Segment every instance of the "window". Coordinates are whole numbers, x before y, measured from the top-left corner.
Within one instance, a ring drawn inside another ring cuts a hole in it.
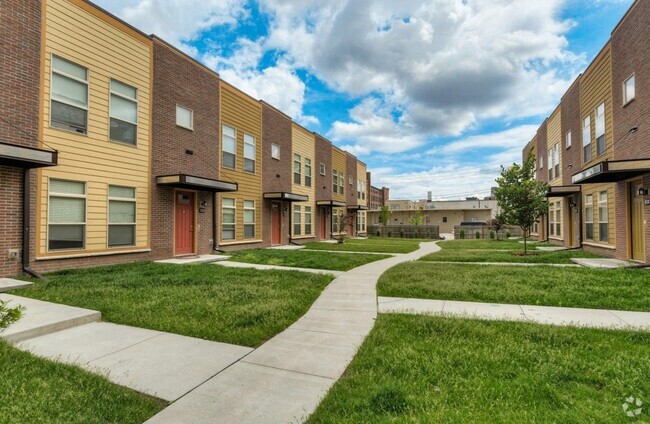
[[[305,206],[305,235],[311,235],[312,233],[312,208],[309,206]]]
[[[271,144],[271,158],[279,160],[280,158],[280,146],[276,144]]]
[[[235,240],[235,199],[224,198],[222,201],[222,240]]]
[[[598,196],[598,212],[599,234],[599,241],[604,242],[608,242],[608,212],[607,195],[607,191],[601,191]]]
[[[548,166],[548,181],[553,180],[553,175],[554,169],[553,162],[554,158],[553,153],[553,148],[552,148],[547,151],[548,158],[548,162],[547,160]]]
[[[557,178],[560,176],[560,163],[559,150],[560,144],[558,141],[558,143],[554,145],[553,151],[554,155],[554,169],[555,167],[554,173],[554,177]]]
[[[332,213],[332,233],[339,233],[339,217],[338,210],[333,210]]]
[[[228,168],[235,169],[236,159],[236,133],[235,129],[225,125],[222,125],[222,166]]]
[[[568,131],[565,136],[565,146],[567,149],[571,147],[572,143],[572,132],[570,131]]]
[[[353,185],[354,180],[352,175],[349,175],[348,180],[349,178],[349,185]]]
[[[294,184],[301,184],[301,156],[297,154],[294,154]]]
[[[595,124],[596,146],[597,150],[596,151],[597,156],[598,156],[604,153],[606,144],[605,141],[605,104],[601,103],[596,109],[595,116],[596,114]]]
[[[635,74],[632,74],[623,84],[623,104],[627,104],[635,98]]]
[[[115,80],[110,80],[110,124],[109,139],[131,145],[136,145],[137,135],[137,89],[128,85]]]
[[[255,201],[244,200],[244,234],[244,238],[247,239],[255,238]]]
[[[109,186],[108,235],[108,247],[135,246],[136,212],[136,193],[135,188],[116,186]]]
[[[60,180],[50,179],[49,184],[48,223],[48,250],[83,249],[84,247],[86,216],[86,185],[82,182]]]
[[[443,216],[442,221],[443,223],[447,223],[448,221],[446,216]]]
[[[366,185],[365,181],[362,181],[361,183],[362,189],[361,194],[362,192],[362,200],[365,200],[366,196]]]
[[[341,172],[339,174],[339,192],[342,196],[344,193],[344,174],[345,173]]]
[[[176,125],[193,131],[193,111],[182,106],[176,104]]]
[[[306,158],[305,159],[305,167],[304,165],[305,171],[305,182],[304,186],[311,187],[312,177],[312,171],[311,160]]]
[[[256,142],[255,137],[244,133],[244,160],[243,171],[251,173],[255,173],[256,153]]]
[[[366,231],[366,214],[367,213],[359,211],[357,215],[357,232],[361,233],[365,233]]]
[[[298,204],[294,206],[293,217],[293,231],[295,236],[301,235],[301,208]]]
[[[82,134],[87,134],[88,92],[88,70],[85,68],[53,55],[52,58],[52,70],[50,116],[50,126]]]
[[[550,202],[548,210],[549,228],[549,235],[554,236],[555,236],[555,204]]]
[[[361,197],[361,182],[359,181],[357,181],[357,198],[360,199]]]
[[[557,202],[555,208],[556,217],[555,218],[555,222],[556,228],[555,233],[557,237],[561,237],[562,235],[561,224],[562,220],[561,217],[562,213],[561,206],[561,202]]]
[[[335,170],[332,171],[333,177],[333,191],[334,193],[338,193],[338,172]]]
[[[326,168],[324,163],[320,163],[320,175],[325,176],[326,174]]]
[[[539,159],[539,169],[543,169],[544,167],[544,159],[543,155],[540,154]]]
[[[583,119],[582,136],[583,152],[584,162],[589,162],[591,159],[591,149],[590,144],[591,144],[590,121],[590,116],[587,116]]]
[[[593,221],[594,217],[593,202],[593,195],[587,195],[585,198],[585,238],[588,240],[594,240],[594,229],[593,225],[594,225]]]

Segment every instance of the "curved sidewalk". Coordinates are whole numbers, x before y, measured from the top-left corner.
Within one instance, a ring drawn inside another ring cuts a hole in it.
[[[327,287],[305,315],[290,327],[232,365],[187,394],[149,420],[148,423],[197,423],[220,422],[245,423],[288,423],[305,421],[316,408],[329,389],[340,377],[373,327],[377,312],[376,283],[383,272],[400,263],[414,260],[440,249],[434,242],[422,243],[417,251],[378,261],[355,268],[338,277]]]

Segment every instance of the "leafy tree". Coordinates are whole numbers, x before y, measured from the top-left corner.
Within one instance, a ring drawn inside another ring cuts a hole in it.
[[[494,230],[496,234],[496,239],[499,240],[499,231],[504,227],[504,223],[503,218],[499,212],[495,218],[488,221],[487,223],[490,229]]]
[[[415,215],[410,217],[409,220],[409,225],[418,226],[422,225],[423,219],[424,217],[422,213],[423,209],[421,206],[420,208],[418,208]]]
[[[514,164],[507,168],[501,167],[501,176],[496,179],[498,186],[495,191],[495,196],[502,210],[501,217],[505,224],[518,226],[522,229],[524,236],[524,254],[527,254],[527,240],[530,229],[536,220],[548,210],[548,203],[545,199],[548,189],[548,184],[535,179],[535,161],[533,156],[529,155],[522,165]]]
[[[391,216],[392,216],[392,212],[389,207],[384,205],[385,206],[381,206],[381,208],[379,212],[379,221],[384,227],[384,236],[386,233],[386,226],[389,224]]]

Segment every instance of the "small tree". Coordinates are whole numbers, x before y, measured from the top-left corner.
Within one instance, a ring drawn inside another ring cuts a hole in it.
[[[383,205],[385,206],[381,206],[381,208],[379,212],[379,221],[384,227],[384,235],[386,235],[386,227],[389,223],[392,215],[392,211],[388,208],[390,207]]]
[[[421,206],[420,208],[418,208],[415,215],[410,217],[409,220],[409,225],[418,226],[422,225],[423,219],[424,217],[422,213],[423,209]]]
[[[498,214],[495,218],[488,221],[487,223],[489,227],[490,228],[495,231],[496,235],[496,239],[499,240],[499,231],[503,228],[504,224],[501,214]]]
[[[524,237],[524,254],[527,254],[527,238],[533,223],[548,210],[548,203],[545,199],[548,189],[548,184],[535,179],[535,158],[530,154],[522,165],[514,164],[507,168],[501,167],[501,176],[495,180],[498,186],[495,190],[495,196],[502,211],[501,216],[505,224],[516,225],[522,229]]]
[[[338,215],[339,219],[339,229],[340,233],[338,241],[340,244],[344,244],[346,236],[348,236],[347,231],[351,227],[355,220],[355,215],[347,213],[348,214],[342,214]]]

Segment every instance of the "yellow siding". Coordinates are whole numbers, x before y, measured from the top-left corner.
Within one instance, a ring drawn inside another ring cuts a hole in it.
[[[585,243],[598,244],[614,247],[616,244],[615,194],[616,191],[615,184],[586,184],[582,186],[583,215],[584,225],[586,226],[585,200],[587,195],[593,195],[594,221],[594,236],[593,240],[587,240],[585,226],[583,229]],[[599,225],[598,194],[603,191],[607,191],[608,233],[608,242],[603,242],[599,240]]]
[[[39,171],[37,257],[149,248],[150,158],[151,41],[112,19],[94,11],[85,3],[62,0],[48,0],[46,4],[43,76],[43,110],[42,123],[44,144],[59,151],[59,166]],[[47,252],[48,185],[50,177],[85,182],[87,193],[86,237],[84,250]],[[88,134],[82,135],[50,127],[50,86],[52,53],[88,69],[89,100],[88,109]],[[127,248],[107,248],[108,206],[108,184],[135,187],[137,200],[136,246]],[[138,126],[137,147],[109,141],[109,86],[111,78],[138,88]]]
[[[358,160],[357,162],[357,181],[365,182],[363,183],[367,184],[366,177],[366,165]],[[367,206],[369,187],[365,186],[365,196],[360,198],[357,194],[357,204],[360,205]]]
[[[292,124],[292,153],[291,157],[292,177],[292,192],[309,196],[309,200],[305,202],[294,203],[292,207],[299,206],[301,209],[301,229],[299,237],[313,236],[315,229],[315,184],[317,168],[318,165],[315,160],[315,136],[303,128],[296,124]],[[301,184],[297,184],[293,183],[293,162],[294,154],[300,155],[301,159]],[[310,187],[304,186],[305,178],[305,159],[310,159],[312,168],[311,173],[312,182]],[[311,231],[308,235],[305,230],[305,207],[312,207],[312,227]],[[291,230],[293,236],[295,236],[293,224]]]
[[[563,169],[562,152],[561,116],[561,109],[558,107],[548,120],[547,127],[547,137],[548,151],[555,147],[554,146],[559,144],[559,175],[553,175],[554,179],[548,183],[553,186],[558,186],[562,185],[562,175],[565,170]],[[546,165],[550,168],[550,163]]]
[[[331,175],[333,176],[333,171],[335,170],[340,173],[342,172],[343,176],[345,191],[343,195],[340,194],[340,192],[332,193],[333,200],[344,202],[346,202],[346,197],[349,186],[346,179],[347,178],[346,171],[346,156],[345,152],[341,150],[334,146],[332,146],[332,171]],[[333,178],[330,178],[330,181],[333,185]]]
[[[598,56],[580,79],[580,98],[581,120],[580,127],[582,128],[582,120],[588,115],[590,116],[591,126],[591,144],[592,160],[582,165],[588,167],[596,163],[604,160],[613,158],[613,128],[612,107],[611,64],[610,45],[608,44]],[[605,104],[605,133],[606,149],[604,154],[596,157],[595,116],[595,110],[603,101]],[[584,156],[581,152],[582,159],[584,162]]]
[[[236,161],[235,170],[223,167],[220,162],[220,179],[238,183],[238,191],[233,193],[223,193],[219,198],[230,198],[236,200],[236,215],[235,240],[228,240],[221,242],[221,231],[219,231],[219,240],[221,244],[261,241],[262,237],[262,174],[262,142],[261,137],[262,131],[261,106],[259,102],[249,97],[235,88],[221,81],[220,88],[220,106],[221,124],[234,128],[236,132]],[[256,212],[255,217],[255,239],[244,239],[243,214],[243,200],[251,200],[255,201]],[[244,153],[244,132],[256,138],[256,161],[254,174],[243,171]]]

